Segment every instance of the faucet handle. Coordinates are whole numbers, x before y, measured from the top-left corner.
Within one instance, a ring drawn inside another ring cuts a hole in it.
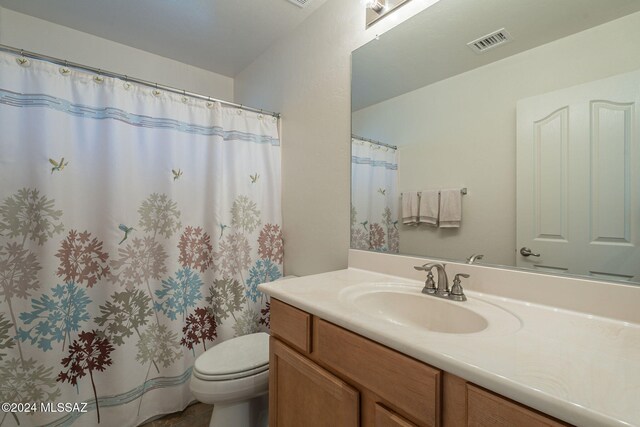
[[[431,294],[429,295],[435,294],[437,290],[435,282],[433,278],[433,273],[429,270],[425,284],[425,285],[421,292],[425,294]]]
[[[449,294],[449,298],[455,301],[464,301],[468,298],[464,295],[460,277],[469,278],[471,275],[467,274],[460,273],[455,275],[452,287]]]

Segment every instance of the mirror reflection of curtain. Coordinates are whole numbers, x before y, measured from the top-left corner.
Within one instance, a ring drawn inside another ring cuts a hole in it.
[[[399,247],[398,214],[399,210],[399,196],[397,188],[397,178],[398,174],[397,153],[395,149],[353,138],[352,143],[352,187],[351,220],[351,247],[355,249],[371,250],[382,252],[398,253]]]

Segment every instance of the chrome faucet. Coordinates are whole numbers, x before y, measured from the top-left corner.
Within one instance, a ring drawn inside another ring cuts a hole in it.
[[[476,261],[483,258],[483,254],[473,254],[473,255],[467,258],[467,264],[474,264],[475,262]]]
[[[445,269],[445,264],[438,263],[430,263],[414,267],[416,270],[428,272],[428,277],[422,292],[424,293],[446,298],[449,294],[448,278]],[[433,275],[431,269],[436,268],[438,274],[437,289],[433,285]]]
[[[427,272],[427,278],[422,293],[456,301],[464,301],[466,300],[461,283],[460,277],[466,278],[471,277],[467,274],[456,274],[453,287],[449,290],[448,277],[445,268],[446,264],[432,262],[434,263],[428,263],[421,266],[413,266],[417,270]],[[437,287],[433,279],[432,269],[436,268],[438,274]]]

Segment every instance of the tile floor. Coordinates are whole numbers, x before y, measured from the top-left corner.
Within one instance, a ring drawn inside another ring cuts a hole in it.
[[[208,427],[212,411],[214,406],[201,403],[196,403],[186,408],[184,411],[166,415],[163,417],[147,423],[143,424],[142,427]]]

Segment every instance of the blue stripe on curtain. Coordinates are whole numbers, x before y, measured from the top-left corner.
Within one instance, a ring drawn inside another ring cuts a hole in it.
[[[353,155],[352,158],[352,163],[356,164],[369,165],[373,167],[383,167],[389,170],[397,170],[399,166],[395,163],[391,163],[383,161],[377,161],[370,158],[357,156]]]
[[[152,390],[157,389],[180,385],[185,383],[190,379],[192,368],[188,368],[182,375],[171,377],[161,377],[149,379],[143,384],[129,391],[117,395],[98,398],[99,405],[103,408],[121,405],[132,402],[139,398],[145,393]],[[56,427],[69,426],[84,414],[80,412],[72,412],[67,415],[53,422],[44,425],[41,427]],[[93,411],[97,408],[93,399],[84,402],[87,411]]]
[[[4,89],[0,89],[0,104],[18,107],[40,107],[52,109],[78,117],[89,118],[99,120],[111,119],[120,121],[134,126],[157,129],[171,129],[182,132],[207,136],[219,136],[226,140],[239,140],[263,144],[280,145],[279,139],[266,135],[261,135],[233,130],[227,131],[217,126],[202,126],[166,118],[157,118],[130,113],[116,108],[97,108],[80,104],[75,104],[66,100],[44,94],[26,94],[14,92]]]

